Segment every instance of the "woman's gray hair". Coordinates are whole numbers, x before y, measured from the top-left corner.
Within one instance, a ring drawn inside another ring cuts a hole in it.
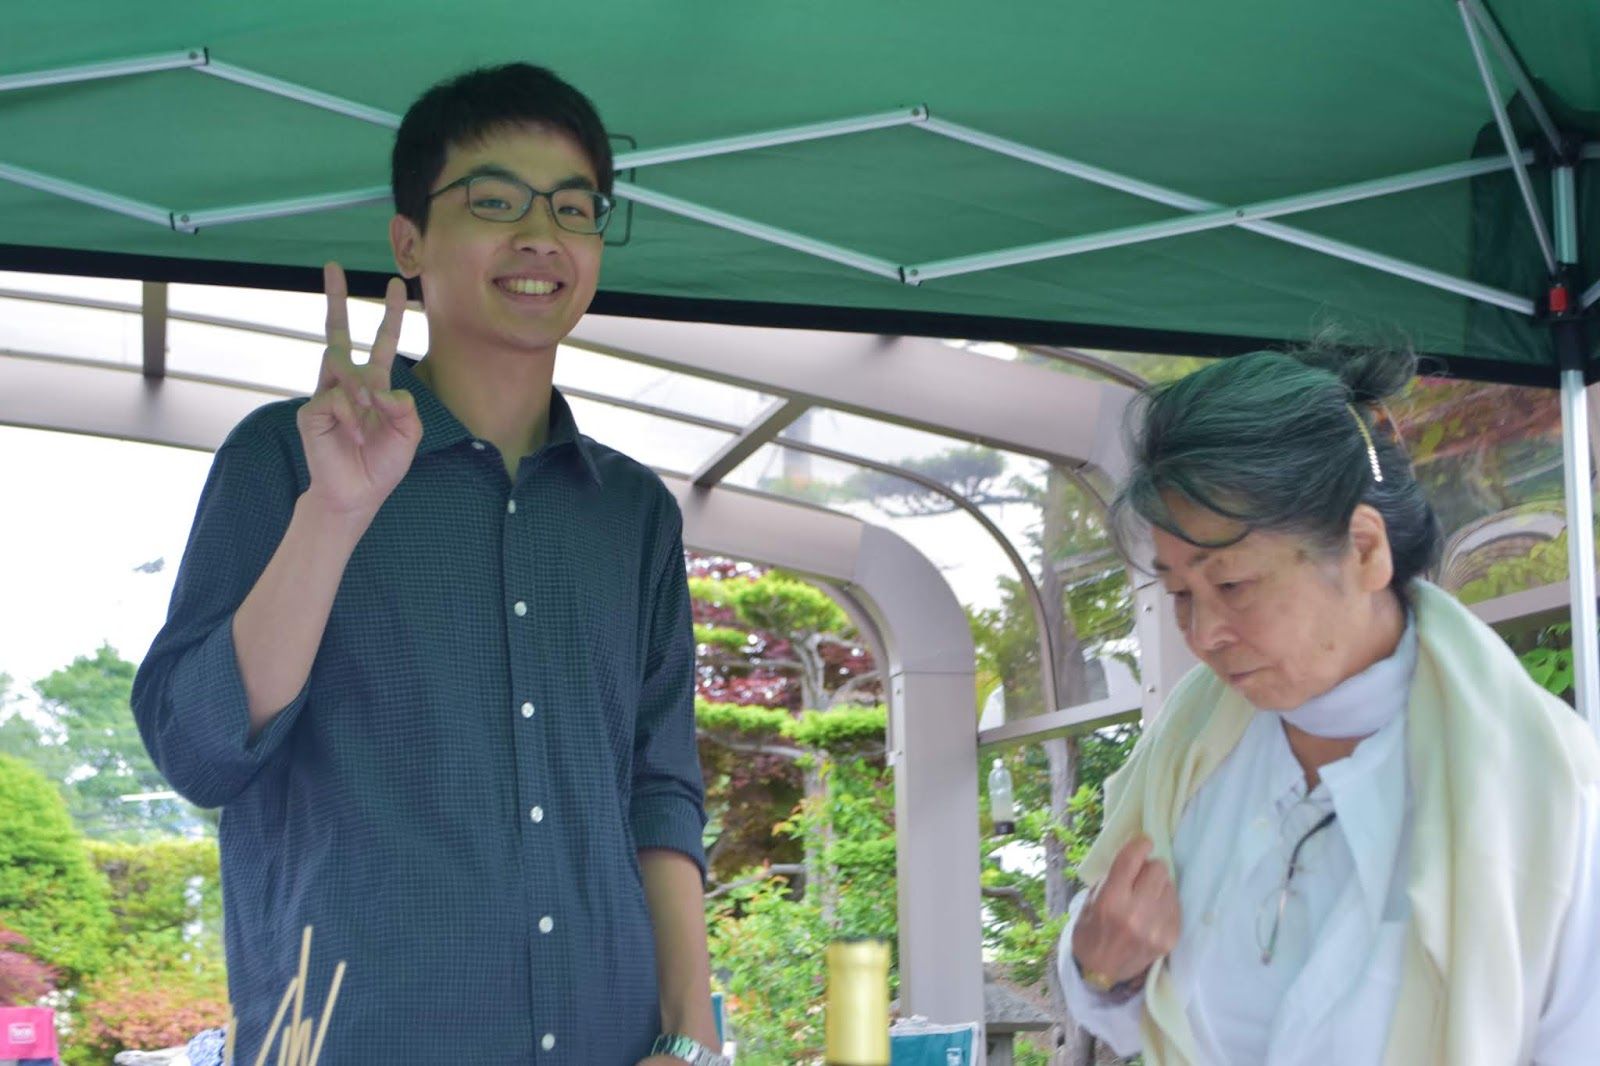
[[[1374,415],[1385,399],[1401,392],[1416,373],[1416,356],[1405,350],[1347,347],[1321,342],[1290,353],[1264,351],[1224,360],[1181,379],[1144,390],[1130,409],[1129,444],[1132,472],[1111,505],[1112,526],[1125,548],[1137,522],[1148,523],[1201,548],[1227,546],[1200,542],[1180,527],[1166,501],[1169,493],[1241,524],[1245,530],[1231,544],[1254,530],[1299,534],[1323,551],[1336,553],[1347,543],[1352,512],[1361,502],[1375,507],[1384,518],[1394,565],[1393,588],[1402,593],[1413,578],[1427,574],[1438,560],[1442,539],[1438,520],[1418,484],[1395,425],[1379,426]],[[1375,479],[1368,448],[1374,446],[1382,479]]]

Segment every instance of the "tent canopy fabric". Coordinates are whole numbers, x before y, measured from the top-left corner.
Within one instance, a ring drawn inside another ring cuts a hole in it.
[[[1329,327],[1442,355],[1456,374],[1553,384],[1551,331],[1530,310],[1546,291],[1549,276],[1510,168],[1272,218],[1273,223],[1516,296],[1528,306],[1515,311],[1229,225],[914,281],[907,269],[1266,202],[1505,154],[1458,4],[1443,0],[1239,0],[1205,5],[1166,0],[975,6],[950,2],[668,5],[627,1],[596,9],[487,0],[446,10],[417,0],[332,5],[291,0],[261,8],[180,0],[130,12],[109,0],[65,0],[10,10],[0,48],[1,141],[0,267],[317,288],[321,261],[338,257],[373,292],[389,268],[385,202],[247,221],[210,221],[183,233],[182,215],[386,187],[391,117],[431,83],[469,67],[519,58],[548,65],[591,95],[624,151],[642,152],[862,116],[891,116],[886,127],[642,166],[619,175],[639,191],[614,228],[596,310],[705,320],[990,338],[1212,354],[1305,338]],[[1496,21],[1563,136],[1600,143],[1600,8],[1583,0],[1524,5],[1489,0]],[[1183,209],[972,143],[985,137],[1152,185],[1191,203]],[[189,67],[19,88],[16,75],[144,57],[194,57]],[[1518,99],[1511,109],[1545,219],[1550,219],[1551,162],[1535,120]],[[354,118],[214,74],[244,71],[377,111]],[[133,217],[40,188],[40,176],[153,207],[151,218]],[[1595,159],[1577,162],[1579,234],[1600,234]],[[1576,279],[1580,291],[1595,283],[1596,242],[1582,241]],[[750,235],[757,226],[823,245],[824,256]],[[1520,85],[1491,50],[1491,67],[1503,97],[1517,99]],[[735,218],[745,233],[704,221],[707,210]]]

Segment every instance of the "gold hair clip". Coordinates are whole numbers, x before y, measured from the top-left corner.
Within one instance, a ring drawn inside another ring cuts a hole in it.
[[[1369,461],[1375,482],[1380,483],[1384,480],[1374,440],[1366,423],[1354,405],[1347,403],[1347,408],[1355,420],[1365,444]]]

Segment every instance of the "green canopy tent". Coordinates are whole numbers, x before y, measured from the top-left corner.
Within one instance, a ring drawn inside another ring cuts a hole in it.
[[[1161,0],[1063,5],[872,4],[708,5],[619,4],[581,12],[561,5],[316,4],[293,0],[266,9],[182,0],[139,12],[102,0],[70,0],[9,11],[0,56],[0,267],[315,289],[318,263],[333,256],[354,270],[357,291],[377,292],[388,267],[386,157],[396,113],[427,84],[469,66],[521,57],[550,65],[590,93],[619,139],[620,194],[630,207],[613,234],[598,311],[642,316],[1223,354],[1305,337],[1326,325],[1412,344],[1460,376],[1563,387],[1582,707],[1592,708],[1597,694],[1592,527],[1583,390],[1596,354],[1581,320],[1600,298],[1594,242],[1600,127],[1600,8],[1575,0],[1487,8],[1482,0],[1368,0],[1340,5],[1260,0],[1200,5]]]

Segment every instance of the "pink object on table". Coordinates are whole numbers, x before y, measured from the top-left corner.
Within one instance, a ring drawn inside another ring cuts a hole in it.
[[[0,1007],[0,1059],[56,1059],[58,1052],[53,1010],[45,1008],[19,1007]]]

